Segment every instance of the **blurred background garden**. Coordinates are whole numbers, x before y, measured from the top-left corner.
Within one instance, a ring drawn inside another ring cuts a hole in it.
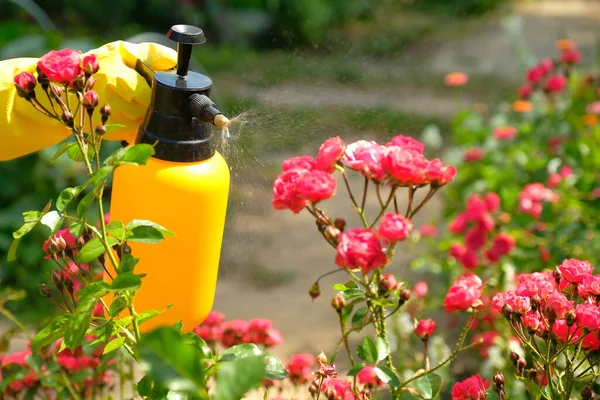
[[[231,318],[269,318],[283,334],[284,344],[275,351],[283,357],[297,351],[315,353],[335,347],[339,327],[330,314],[329,299],[312,301],[306,293],[316,277],[334,267],[331,250],[314,240],[315,228],[306,217],[271,211],[271,186],[283,159],[305,152],[313,154],[325,138],[338,135],[348,142],[359,138],[385,141],[395,134],[407,134],[423,140],[429,150],[451,150],[455,139],[450,133],[454,116],[467,106],[485,110],[488,105],[511,101],[528,68],[543,56],[554,53],[556,40],[570,38],[578,44],[584,66],[595,66],[600,9],[599,1],[570,0],[538,1],[476,0],[139,0],[0,0],[0,58],[37,57],[52,49],[67,47],[86,51],[115,40],[154,41],[174,47],[163,35],[177,22],[203,27],[208,42],[194,50],[195,68],[214,79],[214,99],[231,119],[236,117],[231,140],[221,148],[232,169],[232,187],[215,308]],[[21,225],[23,210],[41,209],[48,199],[56,198],[60,190],[85,178],[68,160],[48,166],[55,149],[0,164],[0,277],[2,289],[24,288],[25,300],[8,304],[12,310],[28,322],[40,325],[55,309],[38,294],[38,283],[47,281],[52,266],[45,263],[41,245],[47,234],[42,226],[22,241],[18,261],[5,263],[13,232]],[[437,199],[417,218],[416,225],[436,221],[443,216],[441,200]],[[453,71],[468,74],[468,84],[458,90],[444,84],[444,77]],[[400,254],[389,271],[408,279],[405,262],[415,254]],[[343,198],[331,200],[331,206],[349,207]]]

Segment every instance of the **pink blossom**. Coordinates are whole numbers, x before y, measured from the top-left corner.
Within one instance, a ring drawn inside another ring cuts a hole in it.
[[[564,319],[558,319],[553,323],[552,328],[552,332],[558,339],[564,343],[569,339],[570,344],[576,342],[581,338],[582,334],[582,330],[578,326],[574,325],[570,327],[568,325]]]
[[[426,168],[426,172],[427,178],[430,184],[440,186],[444,185],[448,183],[453,180],[457,172],[455,167],[451,165],[449,166],[444,166],[441,160],[437,159],[429,161]]]
[[[500,140],[504,140],[511,139],[515,137],[517,133],[517,129],[515,127],[509,126],[503,126],[496,128],[493,133],[496,138]]]
[[[487,211],[492,212],[498,211],[500,207],[500,201],[501,203],[500,196],[496,193],[492,192],[488,192],[484,197],[484,203],[486,204],[487,210]]]
[[[523,84],[518,90],[518,95],[520,99],[526,100],[530,97],[533,91],[533,89],[531,85],[529,84]]]
[[[290,360],[287,366],[287,369],[290,374],[290,379],[295,383],[304,383],[309,381],[311,377],[312,369],[315,362],[314,356],[310,354],[295,354],[290,357]]]
[[[413,228],[413,224],[411,220],[400,214],[396,214],[388,211],[382,218],[381,223],[378,229],[378,232],[381,237],[387,241],[391,242],[402,241],[408,237]]]
[[[432,224],[424,224],[419,228],[419,232],[421,236],[426,237],[432,237],[437,236],[438,232],[438,230],[436,226]]]
[[[589,331],[597,330],[600,326],[600,309],[594,304],[578,304],[575,308],[577,318],[576,322],[578,326]]]
[[[422,185],[428,183],[428,162],[422,154],[410,149],[406,149],[396,146],[386,148],[382,162],[383,170],[402,185]]]
[[[565,77],[561,75],[551,75],[546,82],[545,86],[545,90],[549,92],[561,92],[566,87],[567,81]]]
[[[386,144],[387,147],[396,146],[407,149],[410,149],[422,154],[424,150],[424,144],[421,142],[411,137],[401,135],[397,135],[391,139],[391,141]]]
[[[418,281],[420,282],[415,283],[413,290],[417,296],[422,297],[424,297],[428,292],[428,287],[427,283],[423,281]]]
[[[278,176],[273,185],[273,194],[272,203],[275,209],[289,209],[296,213],[298,213],[308,205],[310,202],[301,195],[298,190],[298,183],[302,176],[308,173],[308,170],[295,168],[290,169],[285,171]]]
[[[385,174],[382,167],[381,163],[384,153],[385,147],[373,141],[360,140],[358,141],[347,145],[344,155],[342,157],[342,161],[351,169],[358,171],[364,176],[379,182],[383,180]]]
[[[586,110],[587,114],[598,115],[600,115],[600,101],[596,101],[594,102],[589,104],[586,108]]]
[[[584,278],[578,285],[578,291],[579,295],[583,297],[592,296],[600,296],[600,275],[589,275],[584,277]]]
[[[430,319],[426,319],[418,321],[414,329],[414,333],[422,340],[426,340],[435,333],[436,329],[436,322]]]
[[[379,238],[375,232],[367,228],[352,228],[341,234],[337,250],[336,264],[343,268],[360,268],[365,275],[373,269],[381,267],[387,263],[387,259],[382,249]]]
[[[73,81],[81,73],[80,62],[80,54],[78,51],[69,49],[65,49],[57,51],[51,51],[40,58],[37,64],[38,67],[41,71],[51,82],[66,83]]]
[[[479,374],[477,374],[459,382],[458,382],[453,385],[451,394],[452,400],[483,400],[488,396],[486,391],[489,386],[489,380],[483,380]]]
[[[564,51],[563,50],[561,57],[561,62],[565,63],[566,64],[576,64],[580,62],[581,56],[578,50],[574,49],[568,49]]]
[[[297,187],[298,194],[305,199],[314,203],[329,199],[335,194],[337,187],[337,180],[330,174],[320,170],[313,170],[302,175],[298,180]]]
[[[591,275],[594,268],[588,261],[584,261],[575,259],[567,259],[562,262],[558,269],[561,273],[564,279],[572,283],[581,283],[586,277]]]
[[[311,156],[306,155],[302,156],[296,156],[289,159],[283,161],[282,166],[282,171],[287,171],[296,169],[305,170],[311,171],[315,169],[316,164],[314,158]]]
[[[83,57],[83,58],[81,62],[81,68],[85,73],[90,75],[95,73],[98,72],[99,68],[99,62],[97,57],[93,54]]]
[[[582,347],[587,350],[595,351],[599,349],[600,349],[600,340],[598,337],[598,333],[596,332],[591,332],[584,336],[583,340],[582,341]]]
[[[476,147],[472,148],[466,149],[463,155],[463,159],[467,162],[475,162],[480,160],[484,158],[485,156],[485,151],[479,147]]]
[[[451,286],[446,296],[444,303],[447,312],[460,311],[465,311],[473,306],[480,299],[483,289],[483,283],[477,275],[471,274],[465,274],[458,278]]]
[[[383,385],[383,383],[377,375],[376,371],[376,367],[370,366],[365,366],[358,372],[357,376],[357,380],[358,384],[369,387],[375,387]]]
[[[531,305],[529,297],[520,296],[516,295],[513,290],[506,292],[502,292],[495,295],[492,300],[492,304],[494,309],[501,313],[505,305],[509,308],[512,313],[519,314],[523,315],[531,311]]]
[[[346,146],[343,140],[339,137],[333,137],[326,140],[320,147],[318,154],[316,158],[316,168],[322,170],[326,172],[331,173],[335,170],[335,165],[341,158],[343,156],[346,149]]]
[[[552,292],[546,299],[544,307],[544,312],[549,319],[560,319],[564,318],[568,311],[573,309],[574,302],[567,299],[562,293],[556,292]]]

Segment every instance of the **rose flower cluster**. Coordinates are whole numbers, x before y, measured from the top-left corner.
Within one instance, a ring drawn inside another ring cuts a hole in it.
[[[468,200],[465,211],[459,214],[450,224],[449,229],[453,234],[464,234],[464,243],[453,243],[450,249],[450,255],[468,269],[472,269],[481,265],[483,256],[490,263],[495,263],[503,256],[508,254],[515,248],[515,239],[507,233],[501,232],[495,233],[496,227],[504,216],[500,211],[500,197],[495,193],[489,193],[482,197],[474,193]]]
[[[599,331],[600,327],[600,275],[593,275],[594,267],[587,261],[567,258],[552,272],[538,272],[522,275],[518,279],[518,283],[515,289],[496,294],[493,299],[493,306],[509,320],[515,332],[527,332],[533,341],[537,337],[571,344],[576,347],[580,345],[584,351],[595,351],[600,349]]]
[[[212,347],[218,343],[226,348],[245,343],[252,343],[266,347],[271,347],[276,346],[282,343],[283,339],[280,331],[272,328],[272,321],[265,319],[256,318],[249,321],[239,320],[232,320],[226,321],[224,315],[218,312],[212,311],[203,323],[194,329],[195,333]]]
[[[525,214],[527,214],[536,219],[540,218],[543,208],[545,202],[549,202],[554,203],[558,201],[558,195],[541,183],[532,183],[525,186],[519,195],[519,211]]]

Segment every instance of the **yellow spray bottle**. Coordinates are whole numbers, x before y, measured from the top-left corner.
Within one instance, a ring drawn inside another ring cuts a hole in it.
[[[110,209],[111,219],[122,221],[126,224],[133,219],[146,219],[161,225],[176,234],[157,244],[129,243],[133,256],[141,259],[134,269],[137,274],[146,274],[135,298],[136,313],[152,310],[163,310],[169,305],[173,305],[167,311],[141,325],[142,332],[160,326],[183,322],[185,331],[190,331],[205,319],[213,306],[229,190],[230,176],[227,163],[215,149],[212,139],[212,124],[222,129],[230,124],[209,98],[212,81],[206,76],[188,70],[193,45],[205,43],[205,36],[200,28],[184,25],[175,25],[166,36],[178,43],[178,63],[176,71],[154,72],[139,61],[136,69],[152,81],[152,99],[144,120],[139,130],[136,142],[155,145],[155,155],[143,166],[123,165],[115,171]]]

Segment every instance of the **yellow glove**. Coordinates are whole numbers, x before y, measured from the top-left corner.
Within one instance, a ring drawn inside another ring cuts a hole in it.
[[[104,137],[109,140],[126,140],[131,143],[135,141],[138,128],[142,121],[150,100],[151,90],[145,79],[134,69],[138,59],[145,63],[156,72],[171,69],[176,65],[177,55],[175,51],[167,47],[153,43],[134,44],[117,40],[85,54],[95,54],[99,61],[100,70],[93,76],[96,80],[94,88],[100,99],[99,105],[109,104],[113,112],[107,124],[121,124],[127,127],[108,132]],[[13,81],[14,76],[21,72],[35,72],[38,59],[32,58],[18,58],[0,62],[0,161],[5,161],[29,154],[59,143],[70,135],[70,130],[60,123],[36,111],[29,102],[18,96]],[[38,84],[35,95],[43,105],[50,107],[47,99]],[[100,116],[96,115],[95,125],[100,124]]]

